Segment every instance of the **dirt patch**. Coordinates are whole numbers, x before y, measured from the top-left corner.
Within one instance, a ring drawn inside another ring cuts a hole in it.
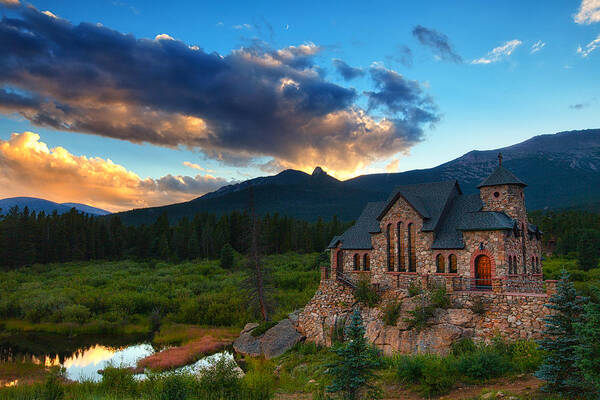
[[[44,366],[32,363],[14,362],[2,362],[0,365],[0,388],[11,386],[36,383],[44,381],[50,370]]]
[[[143,372],[145,368],[161,371],[172,369],[187,365],[195,362],[202,356],[215,353],[231,344],[231,340],[226,340],[218,339],[212,336],[206,336],[189,342],[181,346],[173,347],[151,355],[142,359],[137,362],[136,372]]]

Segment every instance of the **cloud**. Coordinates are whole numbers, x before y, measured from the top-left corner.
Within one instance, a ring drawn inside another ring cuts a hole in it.
[[[413,58],[412,51],[408,46],[404,45],[398,45],[397,48],[397,52],[392,55],[386,56],[386,59],[391,61],[400,63],[406,67],[412,67],[413,62]]]
[[[205,169],[199,165],[197,164],[186,161],[185,162],[184,160],[183,165],[193,169],[201,170],[204,171]]]
[[[577,53],[581,54],[581,56],[585,58],[586,57],[594,51],[600,47],[600,36],[599,34],[597,38],[593,40],[585,46],[585,49],[580,46],[578,47],[577,52]]]
[[[570,109],[580,110],[585,108],[589,106],[589,103],[579,103],[570,105],[569,106]]]
[[[10,8],[16,8],[20,6],[21,4],[19,0],[0,0],[0,6],[4,6]]]
[[[589,24],[597,22],[600,22],[600,0],[582,0],[580,7],[578,11],[574,16],[574,21],[579,24]]]
[[[472,61],[472,64],[488,64],[497,62],[502,60],[511,55],[518,46],[523,43],[519,40],[514,40],[508,41],[501,45],[495,48],[488,52],[486,57],[483,57]]]
[[[399,168],[399,164],[400,160],[393,160],[393,161],[386,165],[385,170],[389,173],[393,173],[398,172]]]
[[[370,105],[382,104],[378,97],[386,96],[388,104],[403,104],[396,114],[388,112],[382,117],[358,106],[359,95],[355,89],[341,86],[326,80],[313,58],[323,49],[311,42],[275,50],[259,43],[224,54],[210,53],[177,40],[164,37],[145,39],[90,23],[72,24],[65,19],[49,17],[32,7],[21,8],[19,17],[0,19],[0,41],[3,45],[3,55],[0,59],[0,113],[21,115],[34,125],[174,148],[181,146],[199,151],[208,157],[235,166],[250,165],[271,158],[286,167],[310,171],[319,164],[342,178],[377,160],[406,150],[420,139],[427,124],[404,110],[419,111],[423,97],[416,81],[410,84],[420,95],[406,99],[401,92],[387,91],[378,95],[372,90]],[[381,89],[381,81],[373,81]]]
[[[533,54],[539,51],[544,47],[545,47],[546,43],[541,41],[542,40],[539,40],[531,46],[531,48],[530,53]]]
[[[444,34],[435,30],[424,27],[418,24],[412,31],[413,36],[423,45],[431,48],[436,56],[443,60],[452,62],[461,63],[463,59],[454,50],[449,41],[448,37]]]
[[[242,24],[234,25],[233,28],[237,30],[247,29],[251,29],[253,27],[249,24],[246,23]]]
[[[342,60],[338,59],[333,59],[332,61],[336,69],[341,76],[347,81],[365,75],[364,70],[360,68],[352,67]]]
[[[139,207],[155,206],[190,200],[201,195],[233,182],[208,175],[184,176],[167,175],[158,179],[143,178],[108,159],[73,155],[67,149],[60,147],[49,149],[35,132],[12,133],[10,140],[0,140],[0,197],[27,196],[40,197],[59,202],[78,202],[92,205],[113,211],[119,211]]]

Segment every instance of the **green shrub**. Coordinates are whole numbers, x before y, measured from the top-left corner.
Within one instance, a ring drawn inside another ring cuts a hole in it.
[[[454,356],[460,356],[464,354],[474,353],[477,349],[477,347],[471,338],[462,338],[453,342],[451,345],[451,351]]]
[[[251,335],[254,337],[258,337],[262,335],[267,331],[276,325],[277,325],[278,322],[272,321],[266,321],[268,322],[263,322],[258,326],[251,331]]]
[[[422,293],[422,291],[419,285],[415,282],[411,282],[408,288],[408,293],[409,297],[413,297],[418,295]]]
[[[433,306],[427,304],[423,304],[418,306],[413,310],[408,312],[411,316],[410,318],[406,318],[405,321],[408,325],[409,329],[415,329],[419,331],[425,328],[429,325],[429,320],[433,317],[435,309]]]
[[[423,376],[423,372],[427,359],[431,356],[417,354],[419,355],[405,355],[397,357],[394,361],[397,367],[396,374],[400,381],[407,384],[419,384]]]
[[[450,305],[450,300],[445,288],[435,288],[430,293],[430,301],[432,306],[436,308],[447,309]]]
[[[383,320],[386,326],[395,326],[398,318],[400,314],[401,310],[402,303],[397,301],[393,301],[386,304],[383,310]]]
[[[46,379],[43,389],[42,396],[43,400],[62,400],[65,394],[63,386],[60,381],[60,375],[55,373],[51,373]]]
[[[470,309],[474,314],[480,315],[484,315],[487,311],[487,305],[483,298],[481,297],[475,297],[472,302]]]
[[[200,370],[200,385],[204,391],[215,393],[228,394],[238,393],[240,387],[241,381],[237,365],[234,360],[223,355],[212,360],[209,364]]]
[[[447,358],[431,357],[426,360],[422,373],[421,383],[419,389],[422,395],[429,397],[442,395],[450,391],[456,380],[455,371],[452,358]]]
[[[510,359],[489,349],[484,349],[479,351],[463,355],[458,360],[457,368],[460,373],[469,378],[476,381],[482,381],[501,376],[511,370],[511,366]]]
[[[378,303],[380,299],[378,293],[371,284],[368,278],[361,278],[358,282],[354,291],[354,296],[357,301],[369,307],[375,307]]]
[[[345,331],[346,320],[347,320],[346,316],[341,316],[343,317],[337,318],[335,320],[334,325],[332,331],[332,342],[343,342],[345,337],[344,331]]]
[[[74,322],[82,324],[90,320],[91,314],[90,310],[85,306],[78,304],[73,304],[63,308],[62,313],[63,320],[67,322]]]
[[[532,372],[537,370],[543,361],[544,355],[543,351],[539,347],[537,343],[531,340],[519,340],[512,344],[512,362],[514,369],[521,373]]]
[[[157,393],[160,400],[186,400],[192,395],[194,388],[197,384],[196,380],[193,376],[179,373],[171,373],[162,376],[159,382]]]
[[[112,366],[107,366],[103,371],[100,386],[105,392],[111,393],[123,397],[127,395],[135,395],[137,391],[137,385],[131,370],[124,368],[119,368]]]
[[[321,349],[321,347],[317,345],[317,344],[313,342],[304,341],[296,344],[293,349],[295,351],[299,354],[306,356],[307,355],[313,355],[318,353]]]

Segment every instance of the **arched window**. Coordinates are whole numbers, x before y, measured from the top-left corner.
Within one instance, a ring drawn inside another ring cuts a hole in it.
[[[394,256],[392,248],[392,225],[388,223],[386,230],[386,234],[387,254],[387,263],[388,271],[394,271]]]
[[[523,274],[526,275],[527,273],[527,265],[526,260],[527,262],[526,258],[523,262]]]
[[[409,272],[416,272],[416,257],[415,244],[415,240],[414,223],[409,223],[407,229],[408,236],[407,243],[408,250],[407,252],[409,264]]]
[[[448,260],[449,272],[452,273],[457,273],[457,258],[455,254],[451,254],[448,256]]]
[[[397,241],[398,263],[398,270],[400,271],[404,271],[406,270],[404,250],[403,235],[402,229],[403,225],[402,222],[398,222],[397,227],[396,236],[397,234]]]
[[[338,273],[342,273],[343,271],[343,254],[342,250],[338,250],[336,260],[336,272]]]
[[[531,258],[531,273],[536,273],[535,257],[533,255]]]
[[[438,254],[436,257],[436,272],[439,273],[445,273],[445,259],[442,254]]]
[[[363,267],[364,271],[370,271],[370,266],[369,255],[365,253],[363,256]]]
[[[536,256],[536,268],[535,270],[537,274],[541,273],[541,271],[539,261],[539,257]]]
[[[353,258],[354,264],[353,262],[354,271],[359,271],[360,269],[360,258],[358,254],[356,253],[355,253]]]
[[[508,272],[509,274],[513,274],[513,267],[512,256],[509,256],[508,259]]]

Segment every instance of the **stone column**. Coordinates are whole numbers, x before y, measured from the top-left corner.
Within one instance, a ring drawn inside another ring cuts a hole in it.
[[[557,290],[556,288],[557,280],[547,280],[545,281],[546,287],[546,294],[549,296],[556,294]]]
[[[328,269],[329,269],[326,265],[322,265],[321,268],[321,280],[326,280],[329,278]]]
[[[421,283],[421,289],[423,290],[427,290],[429,285],[429,274],[424,274],[419,276]]]
[[[448,277],[448,275],[445,279],[445,283],[446,293],[451,294],[449,293],[453,293],[454,290],[453,277]]]
[[[493,278],[492,281],[492,291],[495,293],[502,293],[503,291],[502,283],[502,279],[500,278]]]

